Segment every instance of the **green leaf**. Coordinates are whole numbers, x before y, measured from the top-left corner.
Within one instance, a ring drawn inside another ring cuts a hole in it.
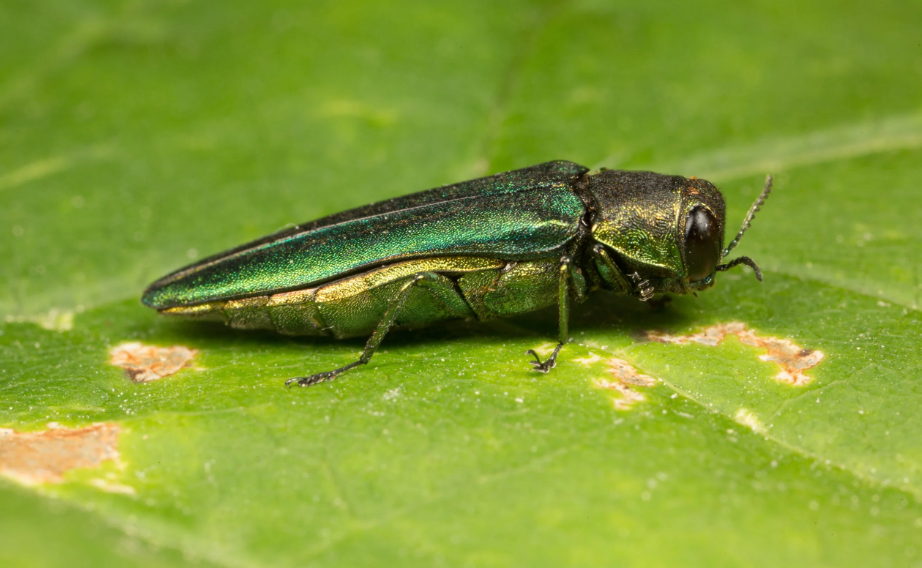
[[[0,564],[15,566],[127,565],[304,566],[606,566],[610,565],[801,566],[914,566],[922,556],[922,356],[922,264],[917,181],[922,173],[922,71],[918,59],[919,6],[896,2],[644,3],[575,2],[329,3],[63,2],[46,5],[13,0],[0,6],[0,316],[0,504]],[[704,177],[720,185],[728,202],[729,232],[741,221],[767,173],[775,174],[775,189],[735,253],[753,257],[766,273],[761,285],[746,268],[720,274],[715,288],[658,308],[599,293],[573,311],[572,342],[548,376],[530,372],[524,351],[550,345],[557,331],[554,310],[486,324],[462,323],[390,335],[368,367],[310,389],[285,389],[283,380],[352,362],[364,342],[295,338],[163,320],[137,302],[146,283],[183,264],[284,227],[368,202],[552,159]],[[58,432],[108,423],[119,432],[113,454],[83,452],[100,464],[67,470],[58,482],[43,479],[22,433]],[[111,348],[130,342],[197,349],[193,364],[159,381],[135,383],[109,361]],[[790,341],[795,364],[812,351],[824,354],[799,387],[777,380],[780,367],[738,332],[713,345],[668,342],[735,322],[761,341]]]

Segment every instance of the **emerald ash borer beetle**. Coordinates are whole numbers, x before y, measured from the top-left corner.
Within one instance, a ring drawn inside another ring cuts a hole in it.
[[[304,386],[327,381],[368,362],[387,333],[393,328],[417,328],[450,319],[486,320],[516,315],[556,304],[559,309],[559,343],[545,362],[532,350],[534,368],[545,373],[555,366],[559,350],[568,340],[569,302],[583,302],[590,291],[603,290],[649,300],[656,293],[686,294],[714,286],[716,273],[746,263],[762,279],[758,266],[746,256],[726,261],[771,189],[771,176],[749,211],[737,236],[724,248],[725,202],[719,190],[706,180],[644,172],[605,170],[590,175],[588,168],[568,161],[554,161],[371,204],[290,228],[187,266],[152,283],[142,296],[143,303],[165,315],[221,321],[234,328],[274,330],[282,334],[369,338],[360,359],[340,368],[286,381]]]

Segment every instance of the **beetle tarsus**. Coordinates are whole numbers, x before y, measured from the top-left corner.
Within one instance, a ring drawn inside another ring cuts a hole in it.
[[[654,289],[650,286],[648,281],[643,281],[640,286],[640,300],[645,302],[653,298],[654,293]]]
[[[331,380],[337,376],[338,373],[332,372],[328,372],[320,373],[306,377],[297,377],[286,380],[285,385],[290,388],[293,382],[299,386],[304,387]]]
[[[530,354],[535,357],[535,361],[531,361],[534,370],[539,372],[546,373],[548,372],[556,366],[556,359],[564,343],[558,343],[550,357],[542,363],[540,357],[536,351],[532,349],[528,350],[525,354]]]
[[[298,386],[305,387],[323,382],[330,381],[334,379],[341,374],[367,362],[360,360],[343,367],[330,371],[319,373],[305,377],[298,377],[287,380],[285,384],[289,387],[295,382]]]
[[[654,294],[654,289],[650,284],[649,280],[642,279],[636,271],[631,276],[631,278],[637,285],[638,296],[641,301],[645,302],[651,299]]]

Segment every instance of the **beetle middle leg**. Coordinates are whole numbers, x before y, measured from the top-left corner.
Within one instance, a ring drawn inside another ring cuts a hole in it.
[[[530,361],[535,371],[546,373],[556,366],[556,360],[559,353],[564,344],[568,342],[569,338],[568,329],[569,319],[570,281],[571,277],[570,270],[571,259],[567,255],[561,258],[559,269],[559,286],[558,290],[559,324],[559,330],[558,343],[551,355],[548,359],[542,362],[536,351],[532,349],[527,351],[526,354],[534,355],[535,361]]]
[[[431,272],[422,272],[415,275],[411,278],[400,288],[388,307],[383,316],[366,343],[363,353],[358,360],[348,365],[330,371],[318,373],[310,376],[293,378],[286,381],[286,387],[296,382],[300,386],[304,387],[332,380],[343,373],[361,365],[367,364],[387,333],[394,324],[409,296],[412,289],[418,285],[424,286],[429,285],[441,285],[438,274]]]

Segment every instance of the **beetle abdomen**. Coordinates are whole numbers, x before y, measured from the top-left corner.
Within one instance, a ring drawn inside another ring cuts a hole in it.
[[[495,259],[464,257],[444,257],[405,262],[384,267],[312,288],[275,294],[164,309],[160,313],[191,319],[221,321],[232,327],[242,329],[270,329],[286,335],[317,335],[341,338],[367,335],[373,330],[403,283],[414,275],[423,272],[439,272],[440,280],[429,287],[413,290],[397,322],[398,327],[422,327],[439,321],[477,317],[458,289],[453,277],[467,273],[483,271],[498,271],[505,263]]]
[[[194,319],[220,321],[239,329],[269,329],[285,335],[333,336],[339,338],[366,336],[372,332],[402,285],[416,274],[425,272],[436,273],[439,277],[429,285],[412,290],[396,322],[396,328],[417,328],[452,319],[471,319],[486,320],[520,314],[554,304],[557,300],[559,260],[549,259],[508,264],[500,260],[474,257],[447,257],[405,262],[381,268],[314,288],[276,294],[165,309],[162,314]]]

